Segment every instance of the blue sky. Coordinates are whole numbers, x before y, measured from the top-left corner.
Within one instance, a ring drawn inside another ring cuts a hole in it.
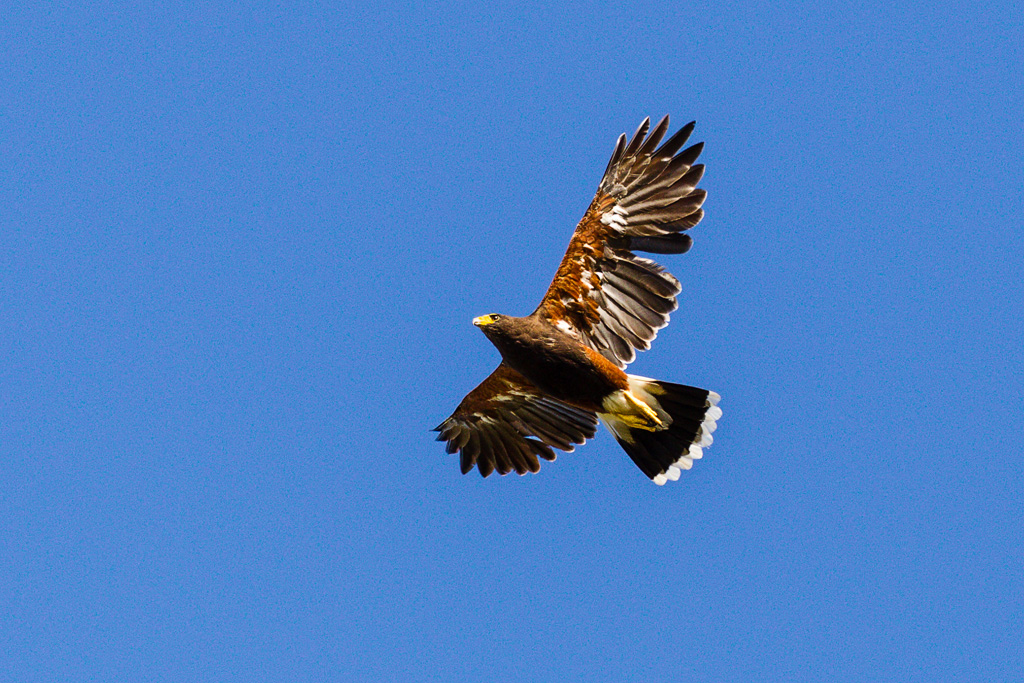
[[[1010,3],[830,6],[819,3],[389,5],[380,8],[311,4],[19,5],[4,13],[0,70],[0,672],[11,681],[578,680],[1019,680],[1024,667],[1024,383],[1021,12]],[[481,313],[528,314],[540,299],[620,133],[668,112],[675,128],[696,118],[709,195],[691,253],[659,258],[684,284],[678,312],[633,372],[717,390],[725,412],[708,455],[673,485],[653,487],[606,433],[530,477],[464,476],[429,432],[497,362],[497,353],[469,321]]]

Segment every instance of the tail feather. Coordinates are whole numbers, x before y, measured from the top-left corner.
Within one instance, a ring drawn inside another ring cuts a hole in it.
[[[711,445],[717,421],[723,413],[717,406],[720,397],[717,393],[694,387],[629,375],[630,393],[644,403],[657,414],[662,426],[655,430],[638,427],[635,419],[629,420],[614,412],[598,414],[622,447],[640,469],[658,485],[680,478],[680,470],[692,468],[693,460],[703,458],[703,448]]]

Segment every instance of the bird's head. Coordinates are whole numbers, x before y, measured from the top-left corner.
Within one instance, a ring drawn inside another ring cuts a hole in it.
[[[496,335],[500,335],[505,329],[509,320],[509,317],[499,314],[489,314],[474,318],[472,322],[488,336]]]

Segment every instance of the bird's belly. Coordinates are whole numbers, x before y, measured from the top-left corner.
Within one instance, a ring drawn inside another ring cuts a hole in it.
[[[611,380],[603,375],[595,365],[583,353],[566,355],[554,355],[542,349],[519,349],[514,352],[503,354],[505,361],[522,374],[541,390],[555,398],[583,408],[596,411],[600,408],[604,397],[618,388]]]

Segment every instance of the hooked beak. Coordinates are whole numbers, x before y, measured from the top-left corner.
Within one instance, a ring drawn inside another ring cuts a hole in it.
[[[480,327],[493,323],[495,319],[493,313],[488,315],[480,316],[473,319],[472,322],[475,326]]]

